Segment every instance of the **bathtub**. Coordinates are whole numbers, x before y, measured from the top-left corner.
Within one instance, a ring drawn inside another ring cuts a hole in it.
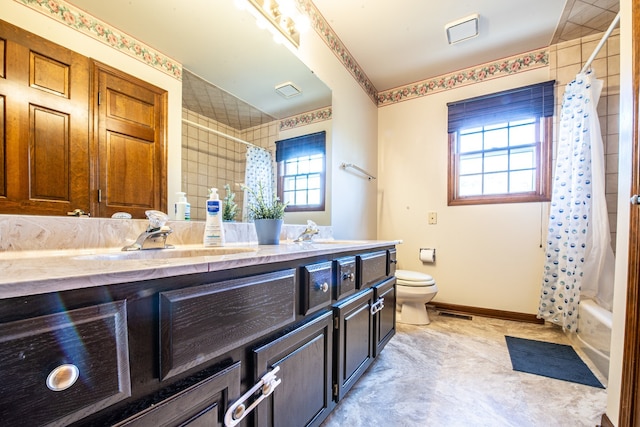
[[[589,359],[602,376],[608,379],[612,322],[612,313],[598,305],[594,300],[588,299],[584,299],[580,301],[578,330],[578,334],[571,334],[572,344],[580,349]]]

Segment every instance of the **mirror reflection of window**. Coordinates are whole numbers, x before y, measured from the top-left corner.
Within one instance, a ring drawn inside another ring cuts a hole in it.
[[[278,164],[278,197],[283,201],[288,203],[287,212],[307,211],[323,211],[325,207],[325,192],[326,144],[326,131],[315,133],[278,141],[276,141],[276,160]]]

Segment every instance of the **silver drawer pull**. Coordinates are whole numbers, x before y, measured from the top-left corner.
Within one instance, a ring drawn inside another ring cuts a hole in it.
[[[316,284],[316,288],[321,291],[325,293],[327,292],[329,288],[329,284],[326,282],[322,283],[323,284],[318,283]]]
[[[75,383],[79,376],[79,370],[74,364],[63,364],[52,370],[47,377],[46,384],[49,389],[53,391],[63,391],[71,387]]]
[[[344,273],[342,276],[342,280],[350,280],[352,283],[355,279],[355,275],[352,273],[346,274],[348,273]]]
[[[384,298],[379,298],[376,302],[372,304],[370,309],[371,315],[373,315],[380,311],[384,308]]]
[[[275,375],[280,369],[280,366],[276,366],[274,369],[262,376],[259,382],[257,383],[228,408],[225,414],[224,421],[224,425],[228,427],[236,426],[247,415],[263,400],[270,395],[281,382]],[[261,388],[261,393],[247,408],[244,402],[254,395]]]

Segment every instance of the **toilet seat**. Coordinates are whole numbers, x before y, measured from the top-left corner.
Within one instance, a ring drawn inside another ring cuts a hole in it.
[[[395,274],[397,281],[397,285],[403,286],[420,287],[426,287],[435,285],[435,281],[432,276],[422,273],[413,271],[401,270],[396,270]]]

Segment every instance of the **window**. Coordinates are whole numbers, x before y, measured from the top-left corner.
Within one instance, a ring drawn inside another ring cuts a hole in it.
[[[550,201],[552,126],[554,103],[554,81],[547,82],[448,104],[449,162],[449,176],[448,197],[449,205]]]
[[[325,207],[325,173],[326,133],[324,131],[316,133],[279,141],[276,141],[276,160],[278,164],[278,197],[284,202],[288,203],[287,212],[304,211],[323,211]]]

